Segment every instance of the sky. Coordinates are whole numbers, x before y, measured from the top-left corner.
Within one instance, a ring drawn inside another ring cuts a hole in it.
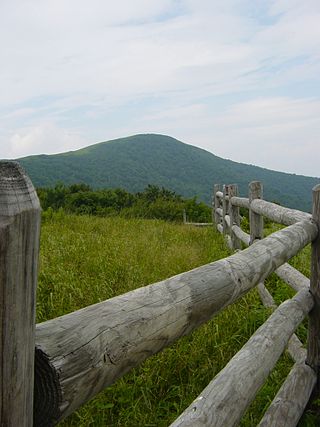
[[[205,149],[224,158],[286,172],[320,177],[320,0],[117,0],[0,0],[0,158],[18,158],[27,155],[70,151],[99,142],[140,133],[158,133],[172,136],[182,141]]]

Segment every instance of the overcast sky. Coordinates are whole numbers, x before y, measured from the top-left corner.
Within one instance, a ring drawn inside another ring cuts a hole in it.
[[[184,142],[204,148],[219,156],[272,169],[320,177],[320,0],[39,0],[0,0],[0,158],[15,158],[31,154],[54,153],[72,150],[98,142],[139,133],[158,133],[170,135]]]

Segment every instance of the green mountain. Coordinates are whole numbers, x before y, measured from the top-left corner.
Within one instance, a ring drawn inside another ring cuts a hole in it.
[[[320,179],[283,173],[220,158],[202,149],[181,142],[168,136],[152,134],[143,134],[100,143],[75,151],[54,155],[40,155],[25,157],[18,160],[26,170],[36,187],[45,186],[53,186],[59,181],[66,184],[79,183],[86,183],[95,188],[107,187],[112,188],[120,187],[132,192],[141,191],[149,184],[163,186],[187,197],[197,196],[206,202],[210,202],[213,183],[235,183],[239,185],[241,195],[246,196],[248,183],[253,180],[258,180],[264,183],[264,199],[278,202],[289,207],[310,211],[311,207],[311,189]]]

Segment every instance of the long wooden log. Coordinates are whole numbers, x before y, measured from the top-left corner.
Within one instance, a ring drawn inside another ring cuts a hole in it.
[[[289,264],[285,263],[277,269],[275,271],[276,274],[290,286],[296,291],[298,291],[304,288],[305,289],[309,289],[310,285],[310,280],[300,272],[293,267]]]
[[[262,215],[268,218],[272,221],[285,225],[290,225],[296,222],[306,220],[311,218],[311,214],[297,210],[286,208],[273,203],[262,200],[253,200],[250,205],[251,210],[257,214]]]
[[[250,199],[241,197],[233,196],[230,200],[231,204],[238,207],[241,207],[249,209],[250,203],[249,205],[249,200]]]
[[[16,162],[0,162],[0,380],[0,425],[6,427],[31,427],[33,422],[33,403],[35,328],[35,297],[37,278],[37,268],[39,245],[40,215],[40,207],[38,198],[31,182],[21,167]]]
[[[309,289],[310,280],[288,263],[285,263],[279,267],[275,271],[276,274],[296,291],[303,289]],[[292,358],[297,362],[303,362],[306,358],[306,351],[303,347],[303,345],[295,334],[293,334],[288,343],[288,351]],[[257,287],[261,300],[266,307],[276,307],[275,303],[271,295],[262,282]],[[250,236],[247,232],[246,234],[240,227],[234,226],[232,228],[233,232],[237,234],[238,238],[247,246],[249,246],[250,240]]]
[[[306,363],[307,351],[304,347],[303,344],[299,339],[296,334],[293,334],[289,341],[287,350],[289,354],[296,363]]]
[[[100,391],[147,358],[193,330],[242,296],[317,236],[317,227],[309,220],[283,229],[254,244],[250,247],[227,258],[206,265],[155,284],[150,285],[61,317],[37,325],[36,332],[37,364],[37,389],[43,391],[37,395],[37,425],[45,426],[54,425]]]
[[[269,407],[258,426],[259,427],[295,427],[304,411],[316,382],[316,375],[313,369],[304,363],[296,363],[293,368]]]
[[[308,291],[302,290],[291,299],[281,304],[268,319],[255,333],[235,356],[229,362],[226,366],[209,384],[200,395],[178,418],[170,427],[226,427],[232,427],[237,425],[245,411],[268,376],[284,349],[291,335],[313,306],[313,299]]]
[[[272,296],[267,289],[263,283],[259,283],[257,286],[257,288],[260,298],[262,302],[265,307],[275,309],[277,306]]]
[[[239,226],[235,225],[233,225],[232,228],[233,233],[247,246],[249,246],[250,240],[250,235],[242,230]]]
[[[305,362],[306,358],[306,350],[301,342],[297,336],[293,334],[290,339],[288,343],[288,352],[292,358],[296,362],[301,362],[299,363]],[[273,309],[273,310],[277,308],[277,306],[272,296],[268,290],[263,283],[258,283],[257,287],[261,300],[264,306]]]

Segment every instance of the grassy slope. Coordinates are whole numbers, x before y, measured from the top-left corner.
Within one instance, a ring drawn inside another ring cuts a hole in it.
[[[211,197],[210,190],[214,183],[237,183],[243,195],[247,194],[248,181],[259,180],[264,183],[266,199],[277,201],[286,206],[306,210],[310,209],[312,187],[317,183],[319,179],[277,172],[220,158],[204,150],[188,145],[168,136],[148,134],[134,136],[97,144],[78,151],[55,155],[44,155],[27,157],[19,160],[26,169],[35,186],[47,186],[54,185],[58,180],[68,184],[84,182],[94,187],[121,187],[133,192],[141,191],[149,184],[159,185],[173,190],[187,197],[198,196],[208,203]]]
[[[116,295],[146,284],[154,282],[228,255],[222,236],[211,229],[199,229],[157,221],[67,216],[57,214],[43,224],[41,247],[41,266],[37,306],[38,321],[49,319]],[[116,426],[167,426],[186,408],[216,374],[242,346],[256,329],[266,320],[269,312],[261,306],[254,289],[236,304],[230,307],[191,335],[180,340],[174,345],[148,360],[141,366],[121,379],[63,422],[62,426],[95,427]],[[257,424],[263,411],[267,406],[292,365],[288,356],[284,355],[240,425],[247,427]],[[288,289],[277,278],[268,279],[268,285],[278,302],[288,296]],[[300,426],[316,426],[315,420],[308,414]],[[303,267],[309,255],[307,248],[301,258]],[[305,326],[299,329],[300,336],[305,339]],[[295,262],[301,268],[301,263],[298,258]]]

